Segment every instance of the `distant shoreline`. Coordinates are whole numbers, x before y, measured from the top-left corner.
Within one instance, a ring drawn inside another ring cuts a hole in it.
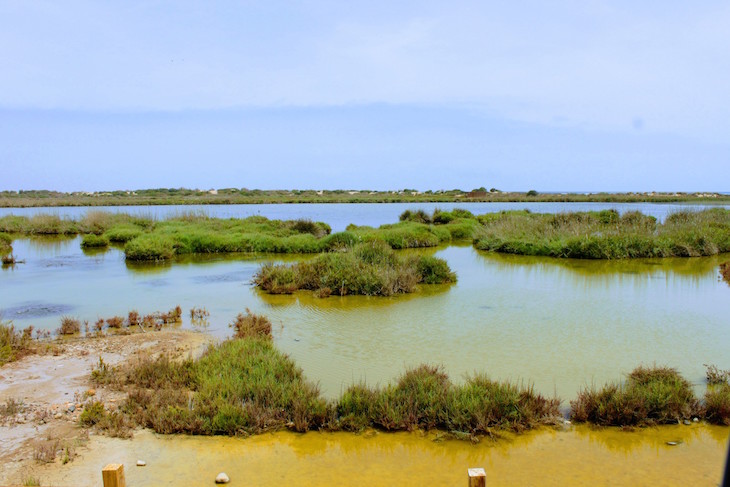
[[[434,191],[401,190],[397,191],[343,190],[254,190],[229,188],[216,190],[176,189],[151,189],[131,191],[87,192],[67,193],[47,190],[17,191],[0,191],[0,207],[7,208],[42,207],[117,206],[198,205],[249,204],[310,204],[345,203],[423,203],[544,202],[568,202],[639,203],[730,203],[730,194],[713,192],[684,192],[570,193],[540,192],[533,190],[526,192],[505,192],[493,189]]]

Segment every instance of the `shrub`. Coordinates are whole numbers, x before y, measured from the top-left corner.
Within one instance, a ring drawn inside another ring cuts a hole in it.
[[[93,401],[85,406],[79,417],[79,421],[82,426],[90,427],[95,425],[104,420],[107,414],[103,403],[99,401]]]
[[[271,339],[272,337],[271,333],[272,325],[270,321],[266,316],[253,314],[247,307],[246,310],[246,314],[239,313],[233,323],[228,326],[234,328],[234,334],[235,338],[240,338],[257,337]]]
[[[121,328],[124,324],[124,318],[120,316],[115,316],[106,319],[107,326],[110,328],[114,328],[117,329]]]
[[[69,335],[79,333],[81,329],[81,324],[79,320],[75,318],[69,316],[65,316],[61,318],[61,323],[60,327],[57,331],[59,335]]]
[[[504,429],[520,431],[544,424],[555,424],[560,417],[559,398],[547,399],[533,391],[531,387],[525,388],[510,384],[491,381],[483,374],[468,378],[464,385],[454,386],[440,367],[421,365],[404,373],[395,384],[382,389],[371,389],[363,384],[350,386],[338,401],[336,408],[338,427],[347,430],[359,430],[373,425],[387,430],[406,430],[439,428],[454,432],[460,437],[473,438],[482,434],[491,434],[493,429]]]
[[[134,261],[157,260],[164,260],[173,258],[175,255],[175,243],[172,238],[164,236],[149,234],[143,234],[125,243],[124,251],[126,259]]]
[[[710,423],[728,426],[730,423],[730,384],[726,382],[713,385],[709,385],[704,397],[705,401],[705,419]]]

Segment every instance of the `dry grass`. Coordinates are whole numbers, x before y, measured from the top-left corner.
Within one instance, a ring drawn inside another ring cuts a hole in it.
[[[261,337],[271,339],[272,324],[266,316],[261,315],[257,315],[251,312],[250,309],[246,308],[246,314],[239,313],[234,321],[228,326],[234,329],[234,334],[235,338]]]
[[[81,323],[79,319],[73,317],[67,316],[61,317],[61,322],[60,326],[56,332],[60,335],[71,335],[79,333],[81,330]]]

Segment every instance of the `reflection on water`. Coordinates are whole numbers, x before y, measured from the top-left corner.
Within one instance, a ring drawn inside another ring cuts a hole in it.
[[[0,272],[0,310],[17,310],[31,302],[64,305],[64,310],[46,315],[17,313],[12,316],[18,326],[32,325],[51,330],[59,327],[59,314],[71,311],[85,321],[126,313],[134,308],[143,314],[182,305],[186,322],[189,308],[204,307],[210,311],[209,331],[222,338],[231,333],[227,325],[244,308],[270,316],[275,325],[277,346],[293,357],[311,380],[318,381],[324,394],[334,398],[351,382],[387,383],[408,368],[425,362],[443,365],[455,382],[475,371],[485,371],[493,378],[532,382],[540,392],[570,400],[583,385],[620,379],[638,364],[664,364],[676,367],[701,390],[704,380],[704,362],[730,369],[727,351],[730,347],[730,309],[729,288],[717,280],[717,266],[729,256],[686,259],[611,261],[566,260],[481,253],[467,245],[425,250],[446,259],[459,276],[457,284],[425,287],[418,293],[384,298],[356,296],[317,298],[309,292],[286,295],[268,295],[253,288],[249,281],[263,261],[291,261],[312,256],[252,256],[248,254],[191,256],[163,264],[126,264],[118,247],[97,255],[84,255],[77,239],[23,239],[15,242],[16,253],[27,263]]]
[[[93,438],[92,449],[51,476],[46,469],[39,471],[41,479],[56,485],[93,485],[101,465],[120,462],[126,465],[126,476],[130,485],[145,486],[161,485],[194,486],[211,483],[219,471],[226,471],[233,484],[256,486],[277,485],[327,486],[332,485],[371,486],[414,485],[454,486],[467,484],[467,467],[482,467],[486,469],[488,485],[677,485],[716,486],[721,479],[728,428],[694,425],[654,428],[631,432],[609,429],[595,430],[581,425],[565,432],[546,430],[508,437],[494,442],[486,440],[477,445],[455,441],[435,441],[436,434],[408,433],[382,433],[358,435],[345,433],[308,433],[303,435],[283,432],[242,439],[233,438],[170,437],[143,432],[132,441],[104,438]],[[133,467],[138,458],[148,462],[145,468]],[[678,446],[667,446],[666,441],[681,440]]]

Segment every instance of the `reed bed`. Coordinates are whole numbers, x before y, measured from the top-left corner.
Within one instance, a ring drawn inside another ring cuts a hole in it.
[[[683,211],[669,215],[663,224],[659,224],[655,218],[631,211],[620,216],[615,210],[558,214],[533,214],[526,212],[510,212],[479,217],[484,226],[474,241],[475,248],[482,250],[525,255],[538,255],[565,258],[598,259],[613,259],[659,257],[684,257],[707,256],[730,251],[730,211],[720,208],[701,211]]]

